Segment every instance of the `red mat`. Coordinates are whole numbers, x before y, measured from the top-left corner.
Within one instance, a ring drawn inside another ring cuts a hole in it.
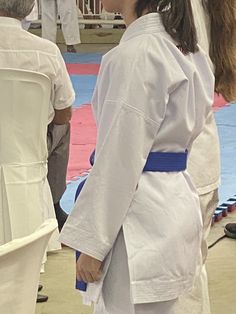
[[[99,70],[100,65],[98,64],[66,64],[67,69],[69,73],[69,74],[73,75],[97,75]]]
[[[221,108],[229,105],[221,95],[217,95],[215,92],[215,96],[213,108],[214,111],[218,111]]]
[[[73,115],[71,125],[71,133],[70,156],[68,169],[67,176],[67,180],[70,181],[77,178],[79,176],[90,169],[89,157],[91,153],[95,147],[96,139],[96,127],[95,122],[93,118],[91,107],[90,105],[84,105],[78,109],[73,109]],[[213,108],[215,112],[216,111],[225,106],[228,105],[222,96],[215,95],[215,100]]]
[[[69,164],[67,174],[67,180],[71,180],[75,179],[86,171],[90,168],[89,159],[91,153],[94,149],[96,140],[96,127],[95,122],[93,118],[91,107],[90,105],[85,105],[77,109],[73,110],[73,114],[71,124],[71,136],[70,153]]]

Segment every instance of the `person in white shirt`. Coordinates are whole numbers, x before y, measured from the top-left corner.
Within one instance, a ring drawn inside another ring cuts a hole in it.
[[[59,14],[62,27],[62,31],[64,36],[67,47],[67,52],[75,53],[76,51],[74,45],[81,43],[80,37],[80,33],[78,19],[78,9],[76,4],[76,0],[41,0],[42,18],[42,37],[56,43],[57,25],[57,19]]]
[[[124,314],[175,314],[179,296],[192,289],[195,276],[201,264],[201,253],[202,219],[198,194],[186,169],[187,156],[195,139],[201,133],[213,102],[214,88],[214,78],[208,57],[197,44],[197,40],[190,0],[125,0],[121,1],[103,0],[105,11],[112,12],[121,12],[127,27],[119,45],[104,56],[102,62],[92,102],[93,109],[98,129],[95,162],[81,193],[61,233],[60,241],[82,253],[77,263],[77,278],[88,283],[87,290],[84,294],[84,300],[94,302],[94,313]]]
[[[180,298],[179,303],[178,314],[210,314],[210,304],[208,290],[208,283],[205,265],[207,254],[207,240],[210,230],[213,214],[218,204],[218,189],[220,182],[220,150],[218,134],[213,112],[210,112],[203,130],[193,144],[188,164],[188,170],[199,194],[204,227],[203,232],[202,250],[203,266],[201,274],[196,278],[193,290],[187,295]],[[198,38],[198,43],[207,55],[211,55],[212,69],[216,75],[216,89],[229,101],[234,101],[236,98],[236,85],[235,78],[236,70],[234,40],[234,34],[236,30],[234,10],[235,0],[224,1],[218,0],[209,0],[205,1],[199,0],[192,0],[191,2],[193,9],[194,17]],[[220,31],[220,41],[218,35]]]
[[[48,179],[52,194],[56,216],[57,216],[59,227],[61,229],[67,217],[66,213],[60,208],[60,200],[66,188],[66,176],[69,152],[70,130],[70,121],[72,112],[71,108],[75,98],[75,94],[63,59],[59,49],[55,44],[47,40],[38,37],[22,29],[21,22],[30,12],[34,4],[34,0],[26,0],[23,2],[16,0],[0,0],[0,68],[9,68],[29,70],[38,72],[47,75],[51,81],[51,100],[50,109],[48,115],[48,150],[49,154],[48,161]]]

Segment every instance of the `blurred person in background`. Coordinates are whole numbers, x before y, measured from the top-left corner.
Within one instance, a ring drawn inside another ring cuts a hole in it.
[[[79,26],[78,17],[78,9],[76,4],[76,0],[41,0],[42,14],[42,37],[56,43],[57,29],[57,20],[59,15],[65,41],[67,46],[67,52],[76,53],[75,45],[79,44],[81,43]]]
[[[27,30],[29,29],[32,22],[33,21],[38,20],[38,3],[39,2],[35,1],[35,4],[30,14],[23,19],[22,21],[22,25],[23,29]]]
[[[197,189],[199,195],[203,221],[203,232],[202,251],[203,265],[201,274],[196,278],[193,290],[186,296],[180,297],[179,302],[178,314],[210,314],[210,305],[208,289],[208,282],[205,264],[208,251],[207,239],[209,234],[213,215],[218,203],[218,190],[220,182],[220,148],[217,128],[213,112],[211,111],[208,115],[204,129],[193,143],[188,163],[188,170],[193,181]],[[216,78],[215,87],[216,92],[221,93],[227,101],[236,101],[236,69],[235,38],[236,33],[235,10],[235,0],[229,0],[225,1],[219,0],[191,0],[198,39],[198,43],[205,52],[210,58],[211,66]]]

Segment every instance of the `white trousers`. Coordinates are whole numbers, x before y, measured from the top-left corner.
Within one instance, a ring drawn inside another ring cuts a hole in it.
[[[208,287],[208,280],[206,271],[205,262],[207,257],[208,249],[207,240],[210,230],[212,218],[214,212],[218,204],[218,189],[211,192],[200,196],[200,202],[202,213],[204,229],[203,230],[202,252],[203,262],[203,267],[200,276],[196,278],[194,286],[192,291],[187,295],[180,297],[177,304],[176,309],[177,314],[211,314]]]
[[[73,45],[81,43],[80,37],[80,33],[78,21],[78,11],[76,3],[76,0],[41,0],[42,10],[42,37],[47,39],[55,43],[56,43],[57,25],[57,20],[58,14],[60,17],[61,24],[62,26],[62,30],[66,44],[69,45]]]
[[[130,290],[130,280],[128,266],[128,260],[124,238],[122,230],[120,232],[113,248],[113,252],[111,262],[103,284],[102,293],[98,303],[94,307],[94,314],[175,314],[175,308],[177,301],[176,299],[164,302],[160,302],[143,304],[133,304],[131,295]]]
[[[31,23],[31,21],[26,21],[28,20],[24,19],[22,21],[22,28],[27,31],[29,30]]]

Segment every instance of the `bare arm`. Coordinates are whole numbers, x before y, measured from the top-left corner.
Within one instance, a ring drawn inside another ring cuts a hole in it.
[[[60,110],[55,110],[55,115],[53,121],[54,124],[61,125],[69,123],[71,119],[72,115],[72,107],[70,107]]]

